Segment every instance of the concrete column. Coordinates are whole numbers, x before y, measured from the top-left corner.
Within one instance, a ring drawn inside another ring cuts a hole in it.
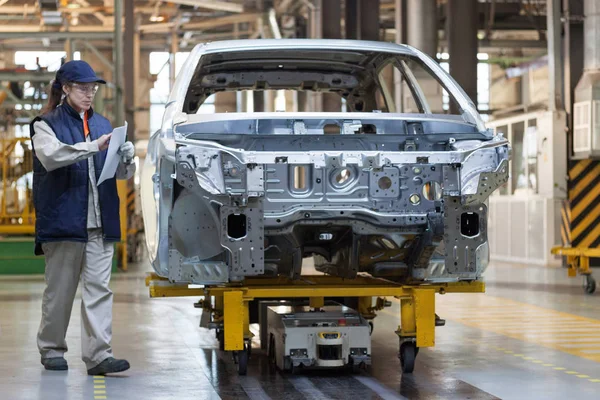
[[[307,92],[305,92],[299,91],[301,92],[297,92],[297,111],[299,112],[303,112],[307,111]]]
[[[478,4],[477,0],[448,0],[447,8],[448,12],[447,23],[447,34],[450,59],[449,65],[450,69],[450,73],[476,105],[477,103],[477,61],[478,41],[477,37],[478,17]],[[451,102],[451,113],[457,113],[459,112]]]
[[[267,92],[263,92],[264,94],[264,111],[267,112],[274,112],[275,110],[275,100],[276,92],[272,90]]]
[[[121,126],[124,122],[124,109],[123,86],[123,39],[122,28],[123,6],[124,0],[116,0],[114,11],[115,27],[114,54],[113,58],[114,62],[114,82],[116,87],[115,94],[114,126]]]
[[[176,31],[174,28],[171,33],[171,37],[170,41],[171,43],[170,50],[169,69],[170,73],[169,77],[170,81],[170,89],[173,88],[176,76],[176,63],[175,59],[176,55],[179,50],[178,36]]]
[[[341,1],[336,1],[327,0],[322,2],[321,15],[321,21],[322,27],[321,29],[323,39],[341,39]]]
[[[380,29],[379,18],[380,0],[359,0],[360,24],[360,40],[367,40],[378,41],[380,38]]]
[[[265,95],[264,91],[254,91],[253,94],[253,107],[254,107],[253,111],[256,112],[265,112]]]
[[[66,39],[65,42],[64,50],[66,54],[66,61],[70,61],[73,60],[74,48],[74,44],[72,39]]]
[[[326,1],[328,0],[322,2],[321,15],[321,26],[322,37],[325,39],[341,39],[341,1]],[[322,111],[327,112],[341,112],[341,99],[339,95],[335,93],[324,93],[322,97]]]
[[[547,0],[547,37],[548,55],[549,77],[549,108],[551,111],[564,110],[564,104],[563,79],[564,74],[563,67],[562,46],[561,37],[562,33],[561,18],[562,12],[561,0]]]
[[[407,33],[407,7],[406,0],[395,0],[395,43],[401,44],[406,43]],[[396,112],[403,112],[403,93],[402,78],[398,69],[394,67],[394,96],[396,107]]]
[[[286,91],[285,97],[286,99],[286,111],[289,112],[298,112],[298,96],[299,92],[295,91]]]
[[[139,67],[136,71],[136,65],[135,61],[136,55],[140,53],[139,42],[139,34],[136,47],[136,27],[134,13],[134,1],[125,1],[125,21],[124,44],[123,66],[124,70],[124,87],[123,85],[125,108],[125,119],[128,123],[128,130],[129,140],[134,141],[136,132],[135,119],[135,90],[136,88],[135,81],[139,79]]]
[[[237,97],[235,92],[219,92],[221,93],[216,93],[215,98],[215,112],[219,113],[232,112],[237,112]]]
[[[358,4],[360,0],[346,0],[345,5],[345,38],[355,40],[359,38],[359,29]]]
[[[438,40],[437,0],[408,0],[407,11],[408,15],[406,19],[408,23],[407,30],[407,44],[417,48],[432,57],[436,59]],[[472,0],[466,0],[465,3],[471,4]],[[477,11],[477,4],[475,3],[474,10]],[[476,25],[472,28],[476,31],[477,27]]]
[[[347,39],[368,40],[379,40],[379,0],[346,0],[345,11],[345,36]],[[325,2],[337,3],[332,0]]]
[[[570,125],[572,128],[572,118],[574,95],[575,88],[583,73],[584,57],[584,50],[582,44],[584,41],[584,35],[583,24],[580,22],[584,15],[583,4],[580,0],[563,0],[563,15],[566,22],[564,26],[564,81],[565,107],[569,115]]]
[[[150,115],[149,110],[150,102],[149,89],[154,85],[149,82],[150,73],[149,70],[149,51],[141,51],[138,58],[136,56],[138,66],[134,67],[138,72],[139,81],[135,84],[136,90],[136,97],[135,102],[136,110],[135,115],[136,137],[135,136],[136,141],[144,140],[148,140],[150,135],[155,132],[150,132]],[[142,149],[144,144],[139,144]],[[139,34],[135,34],[138,38]]]

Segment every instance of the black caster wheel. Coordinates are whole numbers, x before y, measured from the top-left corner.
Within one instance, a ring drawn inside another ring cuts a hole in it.
[[[594,278],[590,275],[587,275],[586,277],[585,288],[585,292],[588,294],[592,294],[595,292],[596,288],[596,282]]]
[[[247,366],[249,355],[249,354],[248,350],[246,346],[244,346],[244,350],[240,351],[237,352],[237,367],[238,375],[246,375],[247,373]]]
[[[362,364],[357,364],[352,361],[351,361],[349,365],[349,372],[355,375],[359,374],[361,370],[365,370],[367,369],[366,365]]]
[[[216,337],[219,343],[219,349],[220,351],[224,351],[225,350],[224,345],[224,334],[223,330],[217,330],[216,335]]]
[[[276,363],[275,341],[275,339],[272,333],[269,339],[268,354],[268,359],[270,363],[270,364],[275,365]]]
[[[246,350],[248,354],[248,358],[251,358],[252,354],[252,349],[251,342],[250,340],[246,342],[245,347]]]
[[[411,342],[406,342],[401,344],[400,349],[400,359],[402,371],[404,373],[413,373],[414,369],[416,357],[418,353],[418,349],[415,343]]]
[[[289,357],[285,357],[284,360],[284,371],[293,375],[294,374],[297,372],[297,368],[295,367],[294,367],[293,363]]]

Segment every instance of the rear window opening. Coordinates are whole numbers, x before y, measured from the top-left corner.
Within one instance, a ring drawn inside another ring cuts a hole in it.
[[[186,113],[206,112],[207,108],[201,106],[212,100],[215,113],[238,112],[370,112],[462,115],[453,93],[447,90],[439,75],[446,72],[431,70],[420,58],[407,54],[400,54],[341,50],[337,51],[300,50],[281,52],[261,50],[202,55],[189,87],[184,107]],[[367,127],[362,133],[373,133]],[[397,90],[401,96],[394,96]]]

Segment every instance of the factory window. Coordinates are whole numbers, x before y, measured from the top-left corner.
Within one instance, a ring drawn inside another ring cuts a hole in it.
[[[513,153],[511,171],[511,190],[513,194],[517,194],[538,193],[537,142],[537,132],[536,119],[522,121],[511,124],[511,134],[509,138],[513,149]]]
[[[512,138],[511,143],[514,156],[512,159],[512,172],[511,176],[512,182],[512,192],[513,194],[518,191],[520,192],[527,187],[526,168],[526,164],[523,156],[525,152],[524,142],[525,126],[525,122],[521,122],[512,124]]]
[[[16,51],[14,58],[15,65],[23,67],[28,70],[46,70],[50,72],[54,72],[58,70],[62,63],[62,59],[66,57],[66,52],[62,51]],[[81,57],[80,52],[74,52],[74,59],[78,61]]]
[[[495,131],[495,135],[499,134],[500,132],[506,138],[508,138],[508,125],[502,125],[504,126],[500,126],[496,127]],[[509,191],[509,183],[507,182],[499,188],[498,194],[501,195],[508,195]]]
[[[490,110],[490,96],[491,72],[489,62],[489,54],[485,53],[478,53],[477,57],[479,61],[477,67],[477,99],[476,103],[479,111],[482,112],[482,119],[487,122],[488,118],[487,112]],[[449,53],[438,53],[437,57],[440,62],[440,66],[447,72],[449,72]],[[448,93],[444,90],[442,98],[444,111],[449,109],[449,98]]]
[[[510,141],[512,148],[512,158],[510,162],[510,178],[509,182],[500,188],[498,195],[518,194],[537,194],[539,190],[538,185],[538,156],[537,133],[537,122],[534,118],[528,120],[516,121],[509,124],[495,127],[495,135],[501,133]]]
[[[153,88],[150,89],[150,131],[153,133],[160,129],[165,106],[170,92],[170,53],[166,52],[150,52],[149,69],[151,74],[157,76]],[[175,74],[178,75],[190,52],[180,52],[175,54]],[[210,113],[214,112],[214,96],[210,96],[198,110],[198,113]]]
[[[63,51],[16,51],[14,55],[14,62],[15,66],[14,71],[15,80],[9,83],[11,101],[14,103],[14,109],[19,112],[23,112],[23,117],[27,119],[36,115],[39,110],[41,110],[47,98],[47,87],[53,77],[43,76],[40,80],[34,81],[27,81],[19,80],[19,73],[24,72],[23,69],[30,71],[43,72],[55,72],[61,65],[67,54]],[[80,52],[74,52],[74,59],[80,59]]]

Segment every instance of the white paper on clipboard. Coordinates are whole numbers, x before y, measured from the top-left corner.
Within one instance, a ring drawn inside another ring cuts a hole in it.
[[[113,130],[110,140],[106,158],[103,169],[97,183],[99,185],[106,180],[114,177],[116,173],[120,160],[120,156],[118,153],[120,146],[125,143],[127,130],[127,123],[126,120],[124,126],[118,127]]]

